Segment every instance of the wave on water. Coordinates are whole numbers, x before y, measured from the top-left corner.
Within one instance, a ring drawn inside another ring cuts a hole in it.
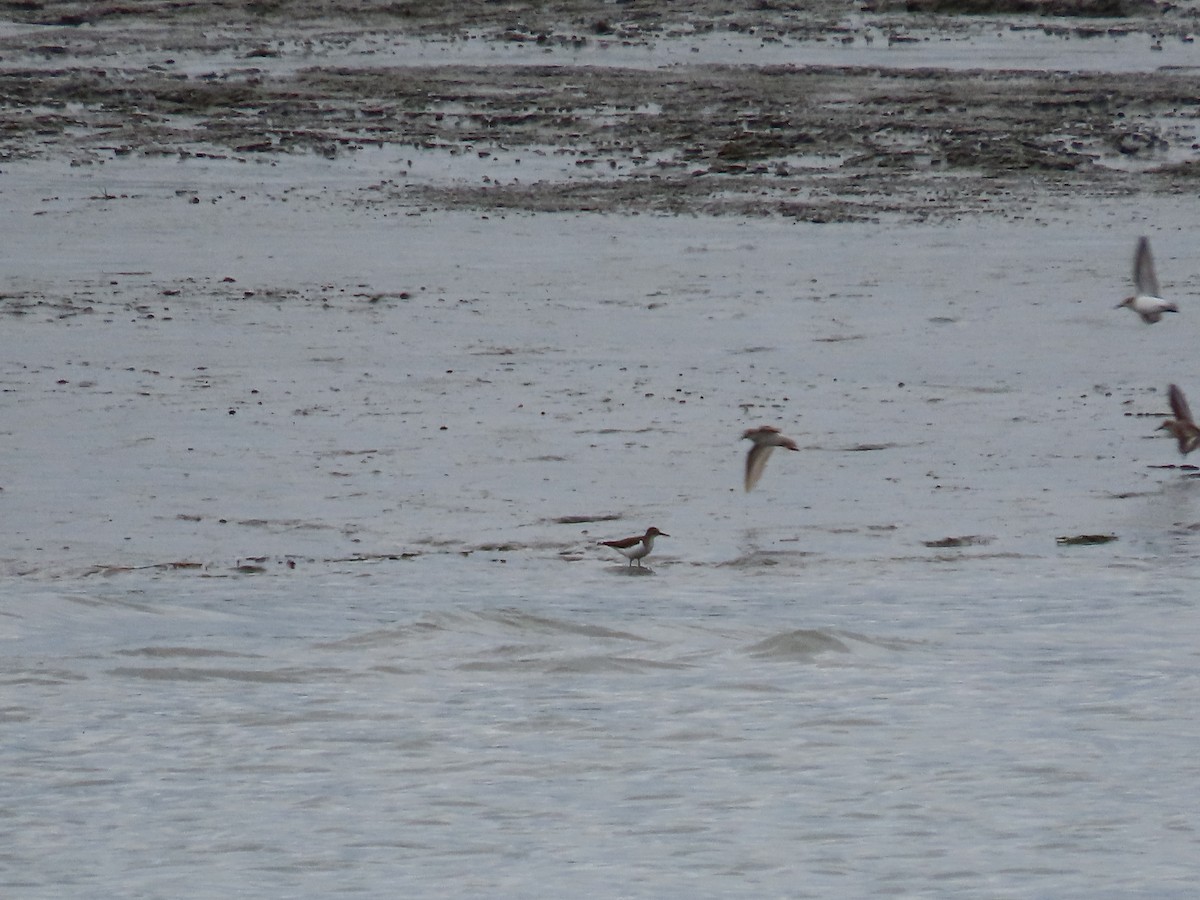
[[[548,617],[534,615],[515,609],[505,609],[480,613],[479,617],[486,621],[491,621],[522,632],[557,633],[630,641],[646,641],[647,639],[630,632],[611,629],[596,625],[574,623]]]
[[[213,657],[244,658],[260,658],[260,654],[243,653],[223,650],[197,647],[167,646],[148,646],[134,649],[117,650],[115,654],[126,656],[142,656],[154,658],[168,658],[181,657],[190,658]]]
[[[271,669],[204,668],[200,667],[160,666],[130,667],[126,666],[108,670],[112,676],[137,678],[149,681],[181,681],[198,682],[218,680],[241,682],[268,683],[309,683],[326,678],[345,678],[346,670],[323,667],[311,667],[295,666]]]
[[[719,567],[726,567],[742,569],[760,569],[783,565],[800,563],[805,559],[814,555],[812,552],[796,550],[766,550],[755,549],[746,552],[732,559],[719,563]]]
[[[820,655],[833,652],[849,654],[852,648],[845,642],[831,634],[820,630],[806,629],[797,629],[774,635],[758,642],[745,649],[747,653],[755,657],[771,659],[810,660]]]
[[[693,668],[691,664],[680,662],[664,661],[638,657],[596,654],[548,659],[530,655],[523,655],[507,660],[468,662],[456,667],[461,671],[519,671],[533,669],[549,674],[636,674],[658,670],[679,670]]]

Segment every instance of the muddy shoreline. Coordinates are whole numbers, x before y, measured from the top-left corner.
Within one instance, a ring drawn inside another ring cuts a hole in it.
[[[547,13],[512,7],[450,19],[417,4],[394,4],[352,17],[331,3],[285,12],[276,4],[252,5],[254,14],[230,21],[227,10],[190,10],[168,22],[166,7],[147,6],[136,15],[97,15],[78,25],[12,27],[2,43],[0,158],[10,161],[68,155],[74,165],[96,165],[117,156],[203,155],[252,162],[292,153],[336,156],[389,145],[442,159],[447,170],[467,158],[496,167],[468,177],[422,178],[418,166],[389,173],[369,203],[443,208],[769,215],[819,222],[861,220],[893,215],[920,219],[983,212],[1020,216],[1045,197],[1193,191],[1199,173],[1196,126],[1200,78],[1194,69],[1167,67],[1141,73],[921,66],[906,56],[905,66],[804,64],[812,48],[915,42],[917,54],[977,35],[1049,35],[1069,49],[1090,41],[1114,42],[1115,54],[1165,40],[1184,50],[1191,46],[1190,19],[1156,12],[1106,19],[938,16],[824,4],[808,10],[763,9],[733,17],[696,2],[662,19],[631,3],[617,22],[606,5],[569,4]],[[601,59],[606,51],[673,44],[695,51],[695,63],[636,68]],[[78,4],[17,4],[27,22],[76,22]],[[444,55],[427,61],[410,58],[426,41]],[[711,62],[714,40],[739,63]],[[464,63],[490,51],[501,56],[485,65]],[[790,50],[797,63],[762,63]]]

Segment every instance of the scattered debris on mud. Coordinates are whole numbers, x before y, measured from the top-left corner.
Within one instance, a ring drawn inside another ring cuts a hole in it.
[[[585,3],[453,7],[424,3],[281,3],[111,6],[49,2],[5,4],[9,15],[28,24],[0,38],[0,161],[67,153],[76,165],[98,165],[115,156],[198,155],[246,163],[299,152],[335,157],[383,147],[410,156],[356,204],[502,210],[768,215],[818,222],[990,212],[1021,216],[1046,195],[1190,190],[1198,175],[1197,76],[1193,70],[1165,67],[1137,74],[1040,68],[904,66],[810,63],[811,48],[914,44],[918,54],[969,33],[1036,33],[1067,45],[1130,38],[1191,44],[1191,19],[1146,5],[1076,0],[1065,3],[875,3],[862,10],[838,3],[768,4],[735,12],[707,2],[620,5]],[[696,61],[669,65],[624,64],[603,51],[678,43],[695,51]],[[717,39],[728,52],[715,63],[702,50]],[[779,48],[794,49],[794,62],[777,63]]]

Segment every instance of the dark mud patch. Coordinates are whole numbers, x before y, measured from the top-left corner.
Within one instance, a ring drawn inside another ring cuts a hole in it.
[[[1061,536],[1056,539],[1056,544],[1063,546],[1077,546],[1096,545],[1108,543],[1118,540],[1117,535],[1112,534],[1089,533],[1069,536]]]
[[[994,538],[977,535],[968,535],[964,536],[948,537],[942,539],[922,541],[923,545],[930,548],[956,548],[974,546],[984,546],[993,542]]]
[[[922,562],[959,564],[968,560],[975,561],[1000,560],[1016,560],[1030,558],[1023,554],[1015,552],[992,552],[992,553],[966,554],[955,554],[947,553],[935,554],[925,557],[893,557],[894,562],[917,561]]]
[[[567,525],[582,524],[616,521],[624,518],[624,514],[584,514],[582,515],[567,515],[558,517],[544,521],[554,524],[563,524]]]
[[[843,452],[871,452],[889,449],[895,449],[903,446],[893,442],[884,442],[882,443],[864,443],[851,445],[841,448]]]

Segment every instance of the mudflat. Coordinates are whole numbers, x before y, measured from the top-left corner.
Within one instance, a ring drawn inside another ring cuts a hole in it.
[[[135,565],[240,567],[244,559],[337,561],[476,551],[575,561],[604,559],[595,542],[657,526],[674,536],[655,559],[756,567],[870,561],[1057,559],[1073,535],[1118,535],[1098,553],[1141,555],[1165,534],[1192,534],[1174,445],[1154,438],[1170,381],[1189,392],[1191,243],[1196,193],[1197,54],[1187,10],[1078,4],[1009,6],[787,4],[733,12],[714,3],[483,5],[449,14],[442,4],[137,5],[15,4],[0,36],[0,200],[5,218],[3,312],[8,572],[75,572]],[[1137,235],[1152,236],[1161,282],[1182,313],[1152,327],[1113,307],[1128,291]],[[740,495],[744,429],[779,426],[804,452],[775,460],[754,495]]]

